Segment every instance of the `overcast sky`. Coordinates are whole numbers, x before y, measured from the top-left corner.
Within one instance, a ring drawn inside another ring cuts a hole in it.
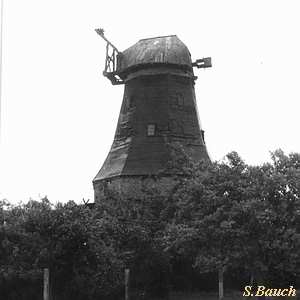
[[[13,202],[35,199],[47,195],[52,202],[72,200],[79,202],[84,198],[93,200],[92,180],[100,168],[111,146],[122,100],[123,86],[113,86],[102,74],[105,56],[105,42],[95,33],[94,28],[104,27],[106,35],[121,52],[142,38],[175,34],[188,46],[193,60],[208,56],[212,57],[213,68],[195,71],[197,76],[196,93],[199,112],[208,150],[213,160],[219,160],[234,149],[250,164],[260,164],[269,160],[269,152],[281,147],[286,152],[300,152],[299,130],[300,126],[299,110],[300,88],[300,44],[299,40],[300,20],[300,1],[235,0],[205,1],[154,1],[44,0],[4,0],[2,103],[0,199],[5,198]]]

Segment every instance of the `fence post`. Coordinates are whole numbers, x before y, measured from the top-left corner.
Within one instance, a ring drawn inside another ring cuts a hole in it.
[[[129,300],[129,283],[130,273],[130,269],[126,268],[128,269],[125,269],[125,300]]]
[[[219,288],[219,300],[222,300],[224,297],[224,293],[223,278],[223,273],[224,271],[223,267],[220,267],[218,271]]]
[[[44,268],[44,278],[43,295],[43,300],[49,300],[49,270],[48,268]]]

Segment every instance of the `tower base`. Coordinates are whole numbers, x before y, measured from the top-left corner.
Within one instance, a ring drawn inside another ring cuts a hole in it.
[[[169,195],[174,188],[178,182],[178,178],[169,176],[164,177],[152,176],[128,176],[124,177],[116,177],[96,182],[94,182],[94,190],[95,202],[100,202],[105,199],[111,197],[115,197],[125,199],[142,199],[144,196],[153,191],[159,191],[161,196],[165,196]]]

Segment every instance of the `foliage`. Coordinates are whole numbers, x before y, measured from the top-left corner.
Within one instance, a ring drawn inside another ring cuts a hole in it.
[[[205,282],[201,274],[213,273],[221,267],[241,278],[253,277],[258,281],[267,281],[279,285],[295,285],[295,281],[300,272],[300,174],[300,155],[294,153],[286,155],[280,150],[271,153],[271,162],[258,166],[248,166],[236,152],[229,153],[222,162],[205,162],[193,163],[179,147],[174,147],[174,159],[170,162],[168,172],[176,171],[177,181],[169,195],[153,189],[146,190],[142,198],[123,199],[113,194],[91,208],[73,202],[52,204],[47,198],[37,201],[32,200],[25,204],[12,205],[5,201],[0,202],[0,294],[7,299],[37,299],[41,297],[43,268],[50,268],[52,299],[70,299],[121,298],[123,291],[124,269],[131,268],[131,288],[139,299],[167,295],[169,288],[192,288],[199,285],[199,278]]]

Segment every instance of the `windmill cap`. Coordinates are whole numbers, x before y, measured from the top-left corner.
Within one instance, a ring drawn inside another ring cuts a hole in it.
[[[182,68],[190,70],[192,69],[192,65],[191,56],[189,51],[186,45],[175,35],[170,35],[168,36],[162,36],[150,38],[142,39],[132,46],[125,50],[119,55],[118,60],[118,67],[117,69],[120,73],[148,65],[160,64],[170,64],[179,66]]]

